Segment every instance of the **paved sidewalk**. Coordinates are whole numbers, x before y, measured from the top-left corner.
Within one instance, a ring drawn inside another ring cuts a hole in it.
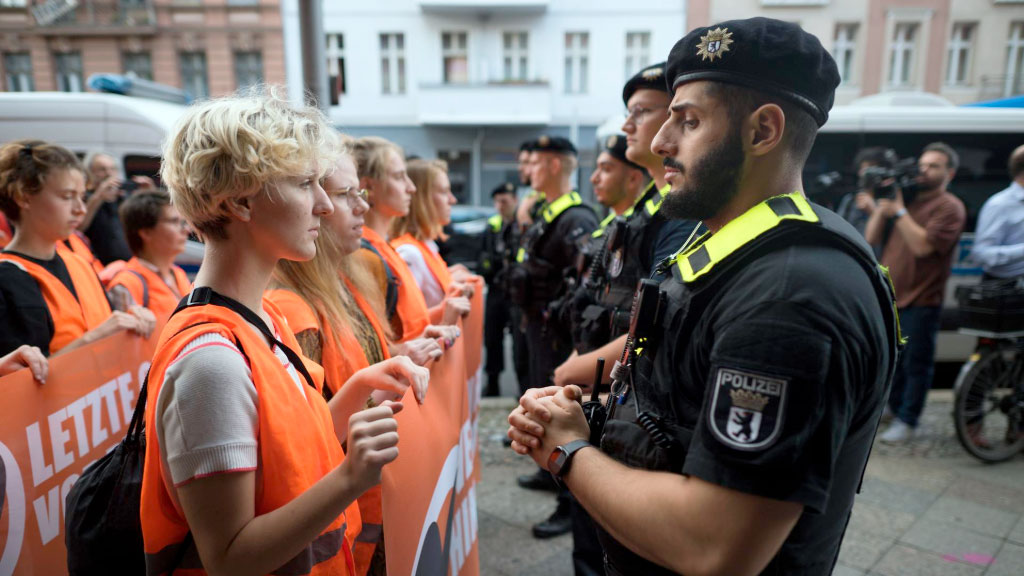
[[[895,448],[876,443],[840,556],[835,576],[879,575],[890,576],[1024,576],[1024,455],[999,465],[986,465],[967,455],[956,440],[951,415],[952,397],[950,391],[932,391],[918,438],[908,445]],[[554,510],[554,495],[519,489],[514,477],[534,471],[533,461],[519,457],[500,443],[508,426],[505,419],[514,402],[510,398],[484,399],[480,425],[480,445],[483,477],[478,492],[481,575],[521,576],[572,575],[570,535],[544,541],[532,539],[530,527]]]

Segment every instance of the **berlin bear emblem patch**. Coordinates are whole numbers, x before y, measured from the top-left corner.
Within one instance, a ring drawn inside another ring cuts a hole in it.
[[[732,448],[745,451],[761,450],[773,444],[781,432],[783,420],[788,381],[777,377],[729,368],[719,368],[715,377],[713,396],[709,405],[708,425],[717,439]]]

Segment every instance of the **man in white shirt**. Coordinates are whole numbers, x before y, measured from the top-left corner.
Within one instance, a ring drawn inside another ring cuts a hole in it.
[[[978,220],[972,254],[972,259],[981,265],[984,271],[984,279],[1002,279],[1024,276],[1024,145],[1018,147],[1012,152],[1008,163],[1009,173],[1012,181],[1006,189],[990,197],[982,207]]]

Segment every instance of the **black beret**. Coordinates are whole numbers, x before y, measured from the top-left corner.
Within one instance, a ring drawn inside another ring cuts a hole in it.
[[[667,63],[668,86],[673,90],[680,85],[691,81],[708,80],[737,84],[785,98],[808,110],[819,126],[824,125],[834,101],[834,92],[840,81],[836,63],[817,37],[802,30],[798,25],[770,18],[757,17],[743,20],[734,20],[695,29],[682,38],[671,50]]]
[[[532,151],[541,152],[549,152],[563,154],[577,155],[577,149],[569,139],[558,136],[541,135],[535,142]]]
[[[626,156],[627,143],[625,135],[619,134],[614,134],[605,139],[603,150],[616,159],[624,163],[630,167],[639,170],[645,169],[629,160]]]
[[[500,194],[509,194],[516,195],[517,188],[515,184],[511,182],[506,182],[501,184],[500,184],[493,189],[491,193],[492,198]]]
[[[529,152],[533,151],[536,145],[536,140],[528,140],[523,142],[520,146],[519,151],[524,153],[524,151]]]
[[[623,103],[628,106],[628,100],[635,92],[641,89],[650,89],[670,93],[666,82],[665,75],[666,62],[661,62],[645,67],[628,80],[625,85],[623,91]]]

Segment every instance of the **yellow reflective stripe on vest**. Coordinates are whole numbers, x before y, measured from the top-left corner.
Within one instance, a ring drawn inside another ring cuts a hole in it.
[[[895,298],[892,298],[892,307],[896,325],[896,335],[898,345],[903,346],[907,344],[907,339],[902,335],[902,331],[899,312],[896,303]],[[895,295],[895,289],[888,267],[878,264],[878,267],[887,281],[892,295]]]
[[[641,193],[637,197],[632,206],[626,210],[623,214],[627,219],[634,213],[635,209],[640,202],[647,194],[656,184],[652,179]]]
[[[606,218],[600,222],[599,227],[592,234],[592,238],[599,238],[603,236],[608,225],[613,221],[616,216],[615,212],[613,210]]]
[[[496,214],[491,216],[488,220],[488,223],[494,233],[500,232],[502,225],[502,218],[500,214]]]
[[[785,220],[796,220],[808,222],[818,222],[819,218],[799,191],[765,200],[730,222],[720,230],[705,241],[699,241],[685,252],[675,257],[675,264],[679,269],[684,282],[691,282],[709,272],[718,263],[740,248],[778,225]]]
[[[666,195],[670,192],[671,188],[670,184],[667,184],[659,190],[657,194],[647,201],[645,205],[645,210],[649,216],[654,216],[660,208]]]
[[[542,216],[546,223],[550,223],[568,208],[582,204],[582,200],[577,192],[573,191],[565,194],[554,201],[543,209]]]
[[[516,262],[519,263],[523,263],[525,259],[525,249],[521,247],[520,247],[517,252],[516,257]]]

